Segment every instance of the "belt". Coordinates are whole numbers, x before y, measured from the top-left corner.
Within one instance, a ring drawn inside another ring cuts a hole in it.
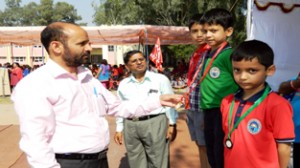
[[[108,149],[102,151],[101,152],[95,153],[82,154],[80,153],[71,153],[59,154],[55,154],[55,158],[57,159],[61,159],[76,160],[91,160],[102,159],[107,158],[107,153]]]
[[[150,119],[158,116],[162,114],[164,113],[162,113],[160,114],[150,115],[139,117],[127,118],[127,120],[136,121],[142,121]]]

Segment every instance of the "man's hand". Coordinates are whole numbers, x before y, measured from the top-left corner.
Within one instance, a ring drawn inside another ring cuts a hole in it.
[[[172,125],[174,126],[169,126],[167,132],[167,137],[165,138],[169,139],[170,142],[174,141],[176,138],[177,134],[177,130],[176,125]]]
[[[161,105],[165,106],[174,107],[179,103],[180,103],[182,99],[182,95],[176,94],[162,94],[164,95],[160,95],[160,101]]]
[[[123,143],[123,139],[122,132],[116,132],[114,136],[114,140],[118,145],[122,145]]]

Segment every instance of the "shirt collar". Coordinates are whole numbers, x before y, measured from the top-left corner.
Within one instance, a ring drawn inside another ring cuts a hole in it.
[[[151,77],[150,79],[151,74],[147,69],[144,77],[144,80],[140,82],[136,80],[136,78],[131,74],[130,76],[130,80],[127,82],[138,83],[142,83],[147,80],[150,81],[151,81]]]
[[[243,91],[241,88],[239,89],[238,90],[235,94],[234,96],[235,98],[236,99],[240,101],[244,101],[251,102],[253,103],[257,100],[262,96],[264,92],[267,87],[266,87],[260,91],[246,100],[244,100],[242,99]],[[269,85],[267,83],[266,82],[265,86]],[[270,92],[272,91],[271,89]]]
[[[215,53],[218,49],[219,48],[212,50],[209,51],[209,57],[208,55],[209,58],[213,57]],[[230,44],[228,42],[225,47],[220,51],[220,53],[225,50],[231,48]]]
[[[58,64],[52,60],[50,59],[49,58],[46,64],[49,67],[50,71],[50,72],[53,76],[53,77],[58,79],[61,78],[71,78],[75,80],[76,80],[76,78],[63,68]],[[85,68],[81,66],[80,66],[78,67],[77,68],[77,76],[78,80],[83,80],[87,77],[88,77],[92,76],[91,72]]]

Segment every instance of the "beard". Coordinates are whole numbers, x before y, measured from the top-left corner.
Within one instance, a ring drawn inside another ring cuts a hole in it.
[[[67,66],[72,67],[77,67],[83,65],[81,64],[85,64],[89,62],[90,55],[90,51],[87,51],[83,53],[77,54],[72,54],[70,51],[69,47],[67,46],[65,46],[65,50],[64,54],[63,59]]]

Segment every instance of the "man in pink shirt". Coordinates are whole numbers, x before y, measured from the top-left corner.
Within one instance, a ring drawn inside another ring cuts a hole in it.
[[[28,161],[31,167],[44,168],[107,168],[108,166],[106,152],[108,148],[109,140],[109,133],[108,124],[105,115],[112,115],[127,118],[145,115],[155,109],[163,105],[174,107],[180,100],[180,95],[166,95],[151,97],[146,101],[141,104],[130,101],[121,101],[110,92],[104,88],[100,82],[92,76],[92,73],[81,65],[88,62],[92,48],[86,31],[74,24],[62,22],[54,22],[47,26],[41,33],[41,41],[48,53],[50,58],[46,64],[33,72],[19,82],[13,93],[12,98],[15,104],[15,109],[19,117],[21,134],[20,147],[26,154]]]

